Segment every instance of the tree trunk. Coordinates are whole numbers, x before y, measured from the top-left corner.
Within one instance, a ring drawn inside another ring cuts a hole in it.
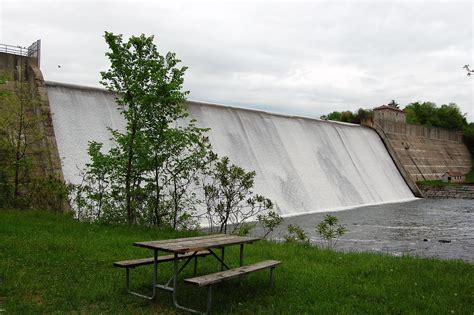
[[[154,208],[155,221],[155,225],[159,227],[161,224],[160,204],[160,193],[161,191],[159,183],[159,182],[158,159],[156,153],[155,156],[155,190],[156,196]]]
[[[176,176],[173,180],[174,188],[173,194],[174,208],[173,229],[176,229],[178,212],[178,198],[177,191]]]
[[[18,130],[17,137],[17,141],[15,151],[15,172],[14,193],[14,197],[15,199],[20,196],[19,191],[19,184],[20,162],[21,158],[22,160],[21,147],[21,138],[23,131],[24,124],[23,101],[21,93],[23,91],[20,91],[19,99],[20,107],[20,113]]]
[[[127,220],[129,224],[133,224],[134,220],[134,215],[133,210],[131,204],[131,180],[132,168],[134,153],[134,142],[136,134],[136,126],[135,122],[132,126],[131,137],[129,147],[128,158],[127,163],[126,176],[125,180],[126,198]]]

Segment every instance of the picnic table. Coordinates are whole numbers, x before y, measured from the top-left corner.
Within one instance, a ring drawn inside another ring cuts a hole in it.
[[[212,285],[259,270],[270,269],[270,284],[273,285],[273,270],[281,262],[273,260],[268,260],[249,265],[244,266],[244,245],[253,243],[261,239],[256,237],[248,237],[232,235],[218,234],[204,236],[153,241],[135,242],[134,246],[145,248],[153,251],[153,257],[113,263],[115,267],[119,267],[126,268],[126,288],[128,292],[134,295],[148,299],[153,299],[156,295],[157,289],[161,289],[171,291],[173,295],[173,302],[176,307],[194,313],[201,313],[196,310],[182,306],[178,303],[177,299],[178,279],[179,275],[190,262],[194,259],[194,277],[185,280],[186,283],[208,288],[207,313],[211,311],[212,297]],[[129,269],[146,264],[153,264],[152,283],[153,290],[151,297],[129,290]],[[212,256],[220,262],[220,272],[201,276],[196,276],[197,270],[197,257]],[[235,246],[240,245],[239,267],[232,270],[225,261],[225,248],[229,246]],[[164,284],[157,284],[158,264],[165,261],[173,262],[173,272],[171,278]],[[160,256],[159,252],[171,253],[171,255],[164,256]],[[184,264],[180,267],[179,262],[184,259]]]

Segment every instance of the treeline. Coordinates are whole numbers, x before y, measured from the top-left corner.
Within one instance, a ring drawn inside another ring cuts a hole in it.
[[[334,111],[328,114],[329,115],[324,115],[320,116],[320,119],[336,121],[358,124],[360,124],[365,119],[373,117],[373,111],[368,109],[359,108],[358,110],[354,112],[348,111],[341,111],[343,112]]]
[[[180,62],[172,52],[162,56],[153,42],[153,37],[133,36],[124,42],[122,36],[106,32],[105,39],[110,49],[106,55],[111,65],[109,70],[101,73],[103,86],[116,94],[120,112],[126,122],[126,131],[110,130],[112,147],[104,153],[103,144],[91,140],[88,151],[90,160],[83,172],[83,183],[74,187],[72,204],[79,219],[117,223],[142,224],[175,229],[188,229],[197,227],[202,222],[206,222],[212,232],[247,234],[252,226],[246,222],[250,219],[257,219],[266,230],[273,230],[281,221],[281,217],[274,212],[272,201],[252,191],[256,174],[230,162],[229,157],[220,157],[212,151],[212,147],[206,134],[208,129],[197,127],[195,120],[190,119],[184,105],[188,92],[182,90],[186,67],[179,66]]]
[[[466,118],[466,114],[463,114],[457,104],[453,103],[445,104],[438,106],[432,102],[412,102],[403,109],[406,115],[406,121],[407,123],[433,127],[438,127],[453,130],[463,130],[464,140],[472,155],[474,156],[474,122],[468,123]],[[364,118],[372,117],[373,111],[362,108],[355,112],[347,111],[340,112],[336,111],[320,117],[322,119],[338,121],[359,124]],[[398,108],[398,104],[393,100],[389,105]]]

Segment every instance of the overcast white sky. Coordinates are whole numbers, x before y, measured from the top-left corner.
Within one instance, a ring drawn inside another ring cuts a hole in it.
[[[38,38],[42,40],[41,67],[46,80],[94,86],[99,86],[100,71],[107,69],[108,64],[104,54],[107,48],[102,37],[105,30],[126,35],[141,34],[154,35],[161,52],[174,51],[189,69],[185,78],[185,88],[190,91],[190,99],[263,109],[294,114],[317,116],[333,111],[378,106],[394,99],[403,106],[415,101],[432,101],[438,104],[456,102],[468,116],[468,120],[474,121],[474,76],[468,77],[462,66],[469,64],[474,68],[473,45],[474,21],[474,6],[472,1],[351,1],[347,2],[297,1],[290,2],[260,1],[229,2],[193,1],[156,1],[152,2],[122,1],[2,1],[0,5],[0,43],[27,46]]]

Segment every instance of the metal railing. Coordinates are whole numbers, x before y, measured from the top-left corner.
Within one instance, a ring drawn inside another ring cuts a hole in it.
[[[24,56],[28,56],[28,48],[20,46],[15,46],[3,44],[0,44],[0,52],[18,55]]]
[[[41,40],[37,40],[28,47],[16,46],[4,44],[0,44],[0,52],[17,55],[36,58],[39,66],[40,62],[41,48]]]

